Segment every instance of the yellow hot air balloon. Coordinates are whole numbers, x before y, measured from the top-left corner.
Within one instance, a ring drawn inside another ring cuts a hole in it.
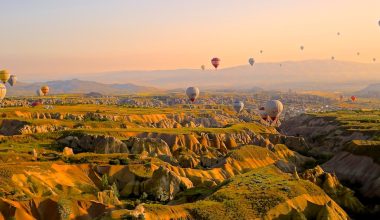
[[[8,71],[6,70],[0,70],[0,80],[5,84],[8,80],[10,77],[10,75]]]
[[[45,86],[42,86],[40,90],[41,90],[41,91],[44,95],[45,97],[49,92],[49,87],[47,85],[43,85]]]
[[[6,89],[5,85],[4,84],[0,84],[0,102],[3,100],[6,95],[7,90]]]

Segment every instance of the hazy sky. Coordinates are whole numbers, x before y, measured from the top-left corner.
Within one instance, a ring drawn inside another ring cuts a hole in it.
[[[210,66],[209,61],[215,55],[222,59],[221,68],[246,63],[248,58],[252,56],[259,62],[273,62],[285,60],[328,59],[333,55],[339,60],[370,62],[374,56],[380,62],[380,0],[217,0],[86,0],[0,0],[0,68],[6,68],[19,75],[30,74],[83,73],[117,70],[197,68],[202,64]],[[301,44],[306,48],[302,53],[299,49]],[[261,49],[265,52],[259,55]],[[361,56],[355,55],[359,51]]]

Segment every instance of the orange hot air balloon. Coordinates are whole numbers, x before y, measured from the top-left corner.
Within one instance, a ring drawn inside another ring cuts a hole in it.
[[[354,103],[356,101],[357,97],[355,96],[351,96],[351,99]]]
[[[41,91],[44,95],[45,97],[49,92],[49,88],[46,84],[45,86],[42,86],[40,90],[41,90]]]
[[[216,68],[214,69],[217,69],[220,63],[220,59],[216,57],[212,59],[211,61],[212,65]]]

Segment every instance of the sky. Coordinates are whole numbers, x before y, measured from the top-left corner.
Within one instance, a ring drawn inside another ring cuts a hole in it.
[[[0,69],[6,69],[19,75],[60,75],[70,73],[83,74],[87,73],[126,70],[142,70],[198,68],[203,64],[210,68],[210,58],[217,56],[222,60],[221,68],[246,64],[249,57],[254,57],[257,62],[278,62],[288,60],[329,59],[333,56],[338,60],[365,62],[371,62],[374,56],[380,62],[380,0],[374,0],[257,0],[193,0],[189,1],[169,0],[40,0],[31,1],[10,0],[0,0]],[[299,48],[302,44],[305,48],[302,52]],[[360,51],[360,56],[355,55]]]

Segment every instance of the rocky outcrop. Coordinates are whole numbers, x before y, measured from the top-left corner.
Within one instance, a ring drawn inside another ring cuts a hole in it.
[[[177,193],[186,189],[193,187],[193,184],[188,178],[180,176],[166,168],[162,166],[154,171],[152,176],[153,177],[143,183],[143,190],[156,199],[160,201],[169,201],[173,199]]]
[[[7,136],[26,134],[44,133],[60,131],[65,130],[68,128],[66,127],[52,124],[36,125],[23,121],[15,120],[4,119],[2,122],[0,129],[0,134]]]
[[[76,152],[92,152],[105,154],[112,153],[128,153],[129,151],[127,145],[114,137],[110,136],[100,135],[95,135],[85,134],[79,137],[75,136],[69,136],[62,138],[57,141],[60,145],[72,147]]]
[[[145,151],[146,152],[151,156],[159,156],[163,155],[172,156],[172,154],[170,149],[167,143],[161,139],[155,138],[145,138],[131,137],[125,142],[130,150],[130,153],[135,154],[140,154]]]
[[[364,156],[355,155],[351,153],[342,151],[338,153],[331,159],[329,161],[322,165],[322,168],[327,171],[336,174],[340,180],[343,180],[351,183],[352,184],[360,184],[360,192],[365,196],[371,198],[380,198],[380,165],[374,162],[374,159]]]
[[[358,199],[354,195],[354,191],[342,185],[334,173],[328,173],[323,170],[320,166],[315,167],[315,168],[307,170],[300,174],[301,178],[308,180],[312,182],[320,187],[336,202],[342,207],[349,211],[353,213],[360,213],[364,211],[364,207]]]

